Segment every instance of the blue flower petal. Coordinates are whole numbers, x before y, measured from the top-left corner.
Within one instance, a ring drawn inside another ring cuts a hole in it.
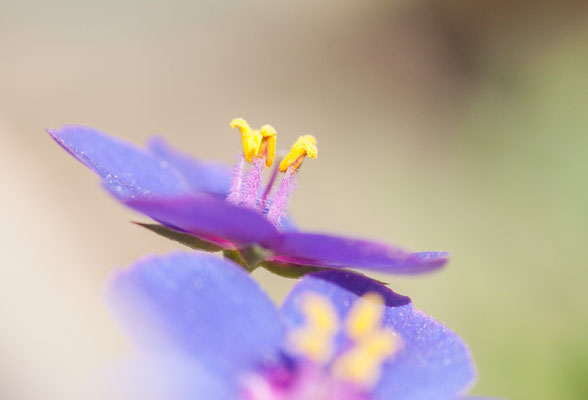
[[[362,295],[368,292],[376,292],[384,296],[386,307],[383,325],[396,331],[402,339],[402,346],[398,353],[383,366],[381,379],[373,392],[373,399],[378,400],[392,399],[429,400],[453,398],[465,393],[476,378],[476,371],[469,351],[466,345],[455,333],[422,312],[414,309],[409,298],[399,295],[382,285],[367,277],[349,272],[339,271],[323,271],[305,276],[294,288],[285,301],[281,310],[286,323],[290,329],[303,323],[303,317],[300,313],[297,300],[300,295],[309,291],[320,293],[331,299],[338,310],[341,319],[345,318],[354,302]]]
[[[446,264],[448,257],[447,252],[435,252],[411,253],[401,249],[377,242],[322,234],[299,232],[284,232],[281,240],[274,250],[277,255],[275,261],[315,266],[361,268],[374,270],[382,272],[402,274],[413,274],[427,272],[441,267]]]
[[[205,162],[198,160],[191,156],[178,151],[174,149],[161,137],[154,137],[148,142],[147,146],[150,152],[157,157],[173,166],[184,178],[190,187],[197,192],[205,192],[214,193],[225,196],[229,190],[231,177],[231,171],[226,166],[210,162]]]
[[[175,196],[190,193],[190,188],[179,173],[166,162],[127,142],[110,136],[88,127],[68,125],[56,130],[49,130],[48,132],[56,142],[77,159],[101,177],[105,188],[117,197],[122,199],[136,197],[165,196]]]
[[[271,223],[259,213],[242,207],[238,207],[213,197],[202,194],[197,196],[170,198],[136,199],[130,199],[124,203],[134,209],[147,215],[165,225],[190,233],[214,239],[223,239],[242,244],[258,243],[270,247],[278,240],[279,233]]]
[[[228,379],[227,384],[241,374],[250,370],[265,357],[275,354],[283,338],[283,331],[277,310],[266,294],[248,274],[236,264],[208,254],[178,252],[163,256],[150,256],[138,261],[129,268],[118,272],[109,285],[109,296],[122,323],[138,343],[151,352],[155,349],[162,354],[178,354],[189,359],[194,359],[214,372]]]
[[[280,223],[281,231],[289,231],[291,232],[298,231],[298,228],[292,216],[288,213],[281,219]]]

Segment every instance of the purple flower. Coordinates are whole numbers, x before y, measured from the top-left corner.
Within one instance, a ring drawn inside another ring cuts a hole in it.
[[[131,389],[135,398],[274,400],[305,400],[454,399],[465,394],[476,380],[476,370],[467,346],[455,333],[422,312],[414,309],[410,299],[397,294],[372,279],[347,271],[331,270],[308,274],[296,284],[280,308],[276,308],[265,293],[245,271],[230,261],[207,254],[178,252],[163,256],[149,256],[116,273],[109,286],[109,297],[118,317],[139,347],[142,355],[135,364],[122,369],[122,383],[134,376],[139,385]]]
[[[289,198],[294,189],[297,172],[305,156],[316,158],[316,140],[310,135],[300,137],[288,154],[273,171],[267,185],[262,185],[262,172],[273,162],[276,140],[275,130],[267,125],[258,131],[252,129],[242,120],[234,120],[232,126],[240,128],[242,134],[244,151],[237,161],[232,173],[224,166],[200,161],[174,150],[161,138],[152,139],[145,150],[87,127],[67,126],[48,132],[61,146],[100,177],[104,188],[125,205],[150,217],[161,224],[142,224],[147,228],[191,246],[211,250],[224,250],[251,270],[260,264],[276,272],[292,273],[292,266],[339,268],[344,267],[367,269],[400,274],[410,274],[426,272],[443,266],[447,260],[447,252],[412,252],[393,246],[367,240],[315,233],[296,231],[286,216],[286,209]],[[279,171],[285,174],[277,185]]]

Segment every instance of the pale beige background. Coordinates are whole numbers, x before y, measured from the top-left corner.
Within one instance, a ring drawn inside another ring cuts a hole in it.
[[[255,125],[270,123],[279,131],[279,147],[287,148],[299,134],[312,133],[319,139],[319,159],[305,162],[291,209],[301,228],[371,237],[421,250],[451,250],[453,259],[446,271],[422,277],[377,276],[462,335],[470,344],[482,375],[476,393],[521,398],[582,398],[586,368],[586,224],[586,105],[587,101],[585,13],[571,1],[562,10],[548,6],[531,19],[524,3],[514,9],[485,6],[478,10],[450,2],[323,2],[72,2],[55,0],[47,2],[0,2],[0,179],[2,194],[0,245],[0,397],[8,399],[76,399],[101,397],[96,377],[128,346],[103,303],[103,286],[111,271],[147,253],[163,253],[180,247],[133,226],[127,221],[142,218],[122,208],[101,190],[94,176],[53,143],[43,130],[67,123],[87,124],[141,144],[153,133],[163,133],[173,144],[200,157],[230,162],[239,145],[238,135],[227,127],[231,117],[242,116]],[[282,299],[292,282],[255,272],[276,300]]]

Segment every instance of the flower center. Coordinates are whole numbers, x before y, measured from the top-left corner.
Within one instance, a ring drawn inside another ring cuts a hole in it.
[[[264,190],[260,192],[263,170],[272,166],[274,161],[276,148],[276,131],[271,125],[264,125],[259,130],[253,129],[244,119],[238,118],[232,120],[230,124],[231,128],[238,128],[241,134],[243,150],[243,156],[239,155],[233,170],[233,176],[227,201],[233,204],[257,210],[266,216],[276,227],[280,228],[287,206],[289,198],[295,188],[296,175],[305,157],[316,158],[317,153],[316,139],[311,135],[300,136],[293,145],[288,153],[274,170]],[[272,189],[279,171],[285,174],[277,190],[271,195]],[[249,164],[249,169],[245,173],[245,163]]]
[[[243,393],[244,400],[368,400],[369,396],[364,391],[352,384],[336,379],[320,366],[310,363],[302,363],[290,368],[279,368],[269,369],[260,374],[256,374],[249,376],[244,380]]]
[[[399,349],[399,338],[394,331],[381,327],[383,312],[383,299],[378,293],[368,293],[361,297],[354,305],[343,324],[339,324],[337,312],[331,302],[325,297],[315,294],[307,294],[303,299],[301,307],[306,323],[303,327],[292,332],[290,336],[290,346],[293,352],[303,355],[308,359],[328,366],[335,377],[365,388],[372,388],[379,380],[381,365]],[[338,333],[342,336],[347,345],[343,351],[336,352],[335,346]]]
[[[328,298],[314,293],[308,293],[301,297],[300,308],[305,320],[304,325],[290,332],[287,343],[287,348],[292,354],[292,363],[267,368],[246,378],[244,386],[246,400],[368,400],[370,392],[379,380],[383,363],[397,352],[400,347],[400,340],[395,331],[382,327],[383,307],[383,299],[378,293],[369,293],[361,297],[353,306],[345,321],[340,322],[337,311]]]

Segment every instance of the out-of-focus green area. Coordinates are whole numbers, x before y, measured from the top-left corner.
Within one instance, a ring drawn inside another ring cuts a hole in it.
[[[498,287],[503,286],[507,294],[500,301],[502,310],[509,310],[504,326],[510,332],[505,342],[510,349],[501,380],[509,386],[513,376],[533,377],[536,382],[532,391],[519,388],[520,397],[582,398],[588,391],[585,375],[588,370],[588,348],[584,342],[588,334],[586,279],[588,223],[588,89],[586,35],[584,31],[584,36],[567,41],[514,72],[512,87],[506,96],[491,87],[493,80],[487,81],[462,134],[469,147],[468,157],[477,160],[474,170],[485,178],[484,196],[479,203],[491,202],[488,223],[505,258],[495,260],[495,267],[502,272],[502,280],[491,282]],[[499,362],[494,352],[491,364]]]
[[[586,278],[588,225],[588,87],[586,40],[585,36],[576,37],[537,56],[515,69],[492,71],[483,81],[460,125],[453,144],[458,148],[458,168],[464,179],[457,179],[438,195],[443,206],[435,211],[445,214],[442,222],[448,225],[452,250],[462,270],[459,282],[447,280],[446,292],[456,291],[455,284],[468,287],[460,289],[464,298],[452,300],[465,302],[459,312],[470,311],[468,317],[461,316],[459,324],[472,335],[470,341],[479,364],[481,376],[478,393],[490,393],[499,388],[498,394],[514,398],[583,398],[588,392],[585,376],[588,371],[588,346],[584,343],[588,333]]]
[[[170,251],[179,247],[127,222],[137,218],[102,192],[93,176],[42,133],[65,123],[88,124],[141,144],[152,133],[162,133],[175,145],[199,157],[230,161],[239,147],[238,136],[227,127],[232,117],[242,116],[255,125],[270,123],[279,130],[279,147],[286,149],[298,134],[311,133],[318,137],[320,158],[305,162],[291,208],[299,225],[308,229],[377,238],[421,250],[449,249],[453,260],[447,269],[429,276],[405,277],[375,275],[396,291],[410,296],[416,305],[456,331],[469,343],[481,375],[474,394],[519,399],[584,399],[587,393],[588,355],[588,272],[588,45],[587,13],[582,2],[477,2],[476,7],[458,2],[305,1],[294,3],[209,1],[192,2],[13,2],[0,0],[0,135],[0,179],[3,189],[0,283],[0,398],[101,398],[94,378],[128,346],[104,305],[102,289],[113,268],[124,266],[145,253]],[[261,271],[253,273],[278,302],[293,283]]]

